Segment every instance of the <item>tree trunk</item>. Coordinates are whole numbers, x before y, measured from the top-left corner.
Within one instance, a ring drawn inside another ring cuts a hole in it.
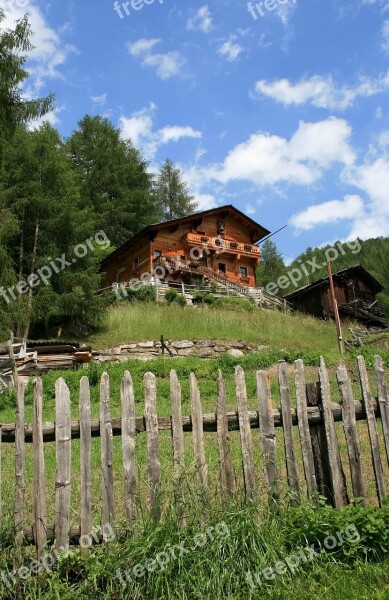
[[[31,317],[33,296],[33,290],[31,286],[30,286],[28,294],[27,319],[23,338],[27,339],[29,334]],[[38,241],[39,229],[39,222],[37,219],[36,223],[34,239],[33,253],[32,258],[31,273],[35,272],[36,261]]]

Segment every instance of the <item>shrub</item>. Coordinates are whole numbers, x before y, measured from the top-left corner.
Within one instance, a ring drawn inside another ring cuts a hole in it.
[[[193,295],[193,304],[196,305],[207,305],[212,306],[216,305],[217,301],[215,297],[210,293],[204,292],[199,292],[195,291]]]
[[[165,298],[166,302],[171,303],[175,302],[177,298],[178,294],[176,290],[172,289],[167,289],[165,293]]]

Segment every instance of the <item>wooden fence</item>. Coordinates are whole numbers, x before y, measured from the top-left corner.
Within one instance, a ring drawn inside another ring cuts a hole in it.
[[[126,516],[129,524],[136,525],[138,480],[136,462],[137,435],[145,433],[147,440],[147,465],[149,502],[152,515],[158,520],[161,510],[161,462],[159,444],[159,431],[171,430],[173,457],[173,485],[180,522],[185,525],[185,485],[186,468],[184,457],[185,432],[192,432],[193,457],[198,486],[206,499],[211,477],[208,468],[204,432],[216,432],[220,469],[216,476],[222,500],[234,497],[236,479],[231,458],[231,431],[239,431],[244,487],[247,502],[256,503],[264,490],[272,502],[278,502],[283,482],[277,464],[277,444],[275,428],[282,428],[287,480],[291,501],[295,503],[307,496],[313,499],[318,492],[338,509],[350,501],[346,483],[354,498],[366,500],[365,479],[361,464],[361,453],[356,420],[366,420],[378,504],[382,504],[386,496],[385,475],[389,461],[389,400],[382,359],[377,356],[375,362],[377,398],[372,397],[364,358],[357,358],[362,401],[354,401],[352,383],[345,366],[341,363],[337,371],[337,381],[341,402],[332,402],[329,376],[324,360],[320,361],[319,382],[307,383],[304,362],[298,359],[294,365],[294,394],[291,390],[286,362],[278,364],[278,382],[280,393],[280,409],[273,409],[269,376],[264,370],[256,373],[257,401],[258,411],[249,411],[244,370],[238,366],[235,371],[237,412],[227,412],[226,384],[220,370],[217,379],[216,413],[203,414],[200,392],[195,375],[190,375],[191,416],[182,416],[181,387],[175,370],[170,372],[171,417],[158,417],[156,377],[151,372],[144,375],[144,415],[136,418],[134,388],[131,376],[126,370],[121,383],[121,419],[111,418],[109,376],[103,373],[100,386],[100,419],[91,419],[90,385],[87,376],[80,379],[79,420],[71,421],[71,402],[69,390],[64,380],[59,377],[55,386],[56,423],[44,423],[42,419],[43,386],[40,378],[34,381],[33,425],[25,424],[24,386],[19,382],[17,393],[16,423],[0,425],[0,454],[5,443],[14,443],[16,480],[14,514],[15,543],[34,542],[40,557],[49,539],[55,539],[56,548],[67,548],[68,542],[92,533],[92,474],[91,457],[92,437],[101,437],[102,521],[115,527],[113,460],[113,436],[122,436],[122,461]],[[80,525],[70,528],[71,488],[71,461],[72,439],[80,439]],[[48,526],[45,476],[45,443],[54,441],[56,448],[55,522]],[[26,467],[26,444],[33,444],[33,514],[26,514],[25,499]],[[342,461],[335,424],[342,420],[349,461],[349,470]],[[266,490],[259,489],[254,457],[256,444],[260,445]],[[299,478],[296,463],[297,450],[302,458],[304,478]],[[299,449],[294,434],[294,427],[298,428]],[[296,408],[291,407],[292,394],[296,399]],[[382,426],[377,428],[378,418]]]

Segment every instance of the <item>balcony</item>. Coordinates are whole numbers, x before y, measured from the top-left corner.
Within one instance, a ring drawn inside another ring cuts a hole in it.
[[[194,246],[205,247],[211,250],[221,250],[226,253],[235,254],[240,254],[260,258],[260,250],[258,246],[248,244],[244,244],[233,241],[225,240],[220,237],[207,236],[207,235],[195,233],[187,233],[183,238],[183,242],[185,246],[194,247]]]

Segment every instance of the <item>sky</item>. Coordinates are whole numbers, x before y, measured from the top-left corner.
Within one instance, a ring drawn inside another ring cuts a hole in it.
[[[24,91],[26,97],[56,93],[56,110],[46,117],[66,138],[85,114],[106,116],[142,153],[154,173],[168,157],[179,166],[201,210],[231,203],[271,231],[289,225],[273,238],[288,263],[309,246],[389,235],[389,0],[259,0],[249,4],[244,0],[132,0],[128,2],[105,0],[0,0],[8,26],[28,12],[35,46],[26,65],[31,75]]]

